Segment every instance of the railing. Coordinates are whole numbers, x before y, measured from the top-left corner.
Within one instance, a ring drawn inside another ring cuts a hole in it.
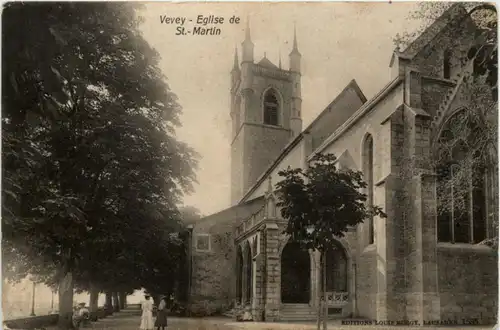
[[[348,292],[326,292],[326,294],[327,302],[328,306],[342,306],[348,303],[348,300],[349,296]]]
[[[252,228],[256,225],[260,223],[264,220],[265,210],[263,206],[261,209],[260,209],[255,213],[251,215],[251,216],[244,220],[242,222],[238,227],[237,225],[236,232],[237,236],[241,235],[246,232]]]

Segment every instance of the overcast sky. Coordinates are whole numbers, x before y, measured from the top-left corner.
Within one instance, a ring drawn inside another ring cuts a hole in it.
[[[142,29],[145,37],[160,54],[162,58],[160,66],[167,77],[172,91],[176,94],[183,109],[182,120],[183,126],[178,131],[178,137],[195,149],[202,157],[197,175],[199,183],[193,194],[185,197],[185,204],[197,207],[203,214],[207,215],[228,207],[230,196],[230,148],[229,85],[235,47],[237,45],[241,61],[241,44],[243,40],[247,16],[250,20],[251,36],[255,46],[254,58],[258,62],[265,54],[273,63],[278,64],[280,52],[284,69],[288,67],[288,56],[293,38],[293,27],[296,23],[299,50],[302,55],[302,102],[303,127],[309,124],[335,97],[351,79],[356,79],[362,90],[369,99],[390,80],[389,63],[393,48],[393,37],[399,32],[416,29],[418,22],[406,20],[409,13],[417,7],[415,3],[332,3],[183,3],[148,3],[142,14],[145,20]],[[192,30],[199,14],[207,17],[211,15],[225,17],[224,25],[218,25],[222,33],[218,36],[175,35],[177,24],[161,24],[160,15],[171,17],[186,17],[185,30]],[[234,15],[241,18],[241,24],[229,24],[228,20]]]

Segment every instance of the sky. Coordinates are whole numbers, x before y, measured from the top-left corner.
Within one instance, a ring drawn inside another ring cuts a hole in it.
[[[161,55],[160,67],[168,78],[169,87],[177,96],[183,111],[181,118],[182,126],[177,131],[178,138],[187,143],[200,154],[195,191],[184,199],[184,204],[196,207],[206,216],[230,206],[230,130],[229,101],[230,75],[236,46],[241,60],[241,46],[244,36],[247,19],[249,20],[255,61],[259,61],[264,55],[277,65],[281,54],[283,68],[288,68],[288,55],[291,49],[295,24],[299,50],[302,55],[302,112],[304,128],[320,113],[351,80],[355,78],[368,100],[390,80],[389,62],[394,48],[393,39],[397,33],[416,30],[420,22],[407,20],[409,13],[416,9],[416,3],[387,3],[347,3],[341,2],[319,3],[146,3],[145,9],[140,13],[144,20],[141,29],[145,38]],[[186,31],[195,27],[199,15],[224,17],[224,24],[217,25],[221,30],[221,35],[176,35],[177,24],[162,23],[160,17],[184,17]],[[230,24],[229,19],[234,16],[240,17],[240,24]]]

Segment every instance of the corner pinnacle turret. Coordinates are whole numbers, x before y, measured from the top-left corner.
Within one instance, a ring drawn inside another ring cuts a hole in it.
[[[290,71],[300,73],[300,69],[301,55],[298,49],[297,37],[296,32],[296,28],[294,25],[294,32],[293,47],[291,53],[289,54],[290,66]]]
[[[232,70],[235,71],[239,71],[240,69],[239,70],[239,65],[238,54],[237,47],[235,47],[234,59],[233,68]]]
[[[291,53],[289,54],[296,54],[300,56],[301,56],[300,52],[298,50],[298,46],[296,32],[296,27],[294,24],[294,33],[293,48]]]
[[[242,62],[253,62],[254,58],[253,55],[254,49],[254,45],[251,40],[250,26],[249,19],[248,17],[247,20],[247,24],[245,34],[245,39],[242,44]]]

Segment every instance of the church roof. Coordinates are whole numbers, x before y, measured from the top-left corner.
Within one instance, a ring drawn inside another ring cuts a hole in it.
[[[218,223],[222,222],[229,221],[233,224],[238,224],[240,223],[233,220],[242,220],[247,218],[257,211],[263,207],[264,203],[264,198],[262,195],[261,197],[253,199],[247,202],[241,203],[213,214],[204,217],[195,223],[194,224],[195,228],[198,225],[202,226],[208,223]]]
[[[246,192],[240,201],[243,204],[256,188],[259,187],[266,178],[280,163],[285,157],[300,141],[305,135],[315,131],[316,126],[321,122],[321,118],[328,120],[331,119],[327,114],[333,111],[342,111],[342,105],[339,110],[337,105],[341,103],[340,100],[353,94],[351,93],[353,92],[359,100],[359,104],[364,104],[367,100],[356,81],[353,79],[346,86],[324,110],[310,123],[306,129],[294,139],[284,147],[282,151],[270,166],[262,174],[257,180],[255,184]],[[333,130],[344,123],[342,121],[337,123],[330,123],[329,128]],[[358,109],[351,109],[354,111]]]
[[[257,65],[268,68],[273,69],[278,69],[278,67],[274,64],[266,57],[265,57],[261,59],[261,60]]]
[[[454,4],[448,9],[427,28],[412,42],[402,51],[395,50],[392,56],[390,65],[392,66],[395,56],[407,59],[411,59],[415,56],[438,35],[451,23],[459,18],[463,17],[467,15],[467,11],[463,5],[459,3]]]
[[[311,122],[305,130],[306,131],[307,131],[314,127],[322,117],[324,117],[331,109],[335,107],[336,103],[344,96],[347,91],[351,89],[354,90],[357,95],[363,104],[364,103],[368,100],[357,83],[355,79],[352,79],[345,87],[332,101],[315,119]]]

